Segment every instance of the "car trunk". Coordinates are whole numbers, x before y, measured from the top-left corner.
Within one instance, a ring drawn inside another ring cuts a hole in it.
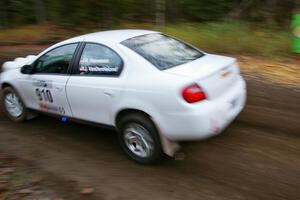
[[[164,72],[183,76],[191,78],[191,83],[197,83],[204,91],[209,99],[214,99],[219,97],[223,94],[230,90],[230,88],[234,86],[238,79],[239,73],[239,69],[235,59],[229,57],[206,54],[206,55],[194,61],[172,68],[164,71]]]

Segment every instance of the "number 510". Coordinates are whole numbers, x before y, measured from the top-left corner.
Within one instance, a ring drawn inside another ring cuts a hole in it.
[[[37,96],[40,101],[44,101],[48,102],[53,103],[53,100],[52,95],[50,90],[46,89],[47,90],[43,89],[41,90],[38,88],[36,88],[36,94]]]

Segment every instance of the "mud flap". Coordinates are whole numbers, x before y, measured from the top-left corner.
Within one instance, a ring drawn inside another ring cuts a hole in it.
[[[175,157],[174,156],[176,153],[177,152],[181,149],[181,147],[178,142],[172,141],[170,140],[162,134],[160,133],[161,142],[162,148],[165,154],[171,157]]]

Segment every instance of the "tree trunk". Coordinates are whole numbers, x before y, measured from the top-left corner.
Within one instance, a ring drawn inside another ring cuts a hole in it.
[[[166,5],[165,0],[157,0],[155,1],[156,3],[156,26],[159,27],[164,27],[165,25],[165,7]]]
[[[251,7],[252,3],[252,1],[248,0],[242,0],[233,10],[229,12],[229,17],[233,19],[240,19],[243,13],[250,7]]]
[[[46,17],[44,4],[42,0],[33,0],[35,10],[35,14],[36,20],[38,23],[42,23],[46,21]]]
[[[269,24],[275,24],[275,19],[274,15],[276,7],[276,5],[277,1],[275,0],[267,0],[266,2],[266,6],[264,14],[264,18],[265,22],[267,22]]]
[[[167,0],[166,3],[166,7],[169,9],[165,12],[166,18],[167,19],[169,19],[167,20],[173,23],[175,22],[176,23],[181,16],[179,15],[178,6],[178,0]]]
[[[295,7],[294,8],[294,13],[300,13],[300,1],[298,0],[294,0]]]
[[[0,1],[0,18],[3,20],[0,20],[0,29],[5,29],[7,26],[7,17],[8,19],[7,14],[7,7],[5,5],[6,2]]]
[[[101,2],[100,0],[101,11],[102,9],[102,15],[100,16],[101,18],[99,21],[100,27],[103,28],[107,28],[112,27],[113,23],[113,13],[112,9],[111,4],[110,2],[106,0],[102,0]]]

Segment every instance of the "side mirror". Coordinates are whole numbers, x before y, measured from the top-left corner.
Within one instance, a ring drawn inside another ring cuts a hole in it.
[[[33,69],[32,65],[24,65],[21,69],[21,73],[26,74],[32,74],[33,73]]]

